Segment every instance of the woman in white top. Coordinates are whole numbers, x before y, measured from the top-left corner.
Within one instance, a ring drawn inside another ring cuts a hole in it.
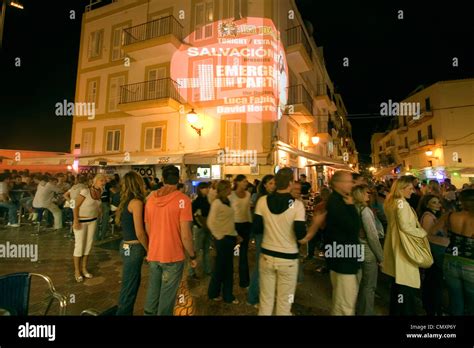
[[[239,174],[234,181],[234,189],[229,198],[232,207],[234,211],[234,216],[235,228],[237,232],[242,238],[242,242],[240,243],[239,262],[239,285],[241,288],[245,288],[249,287],[250,281],[248,259],[248,247],[250,238],[251,222],[251,195],[247,190],[248,182],[245,175]]]
[[[228,197],[231,193],[231,184],[225,180],[221,180],[217,186],[217,196],[211,205],[210,211],[207,220],[208,227],[215,239],[216,254],[216,260],[208,290],[208,298],[218,301],[222,300],[220,294],[222,289],[223,298],[225,302],[237,304],[239,303],[233,295],[233,265],[234,247],[240,238],[235,231],[234,218],[234,212],[232,208]]]
[[[85,188],[81,190],[79,195],[71,203],[73,207],[74,219],[73,229],[75,236],[74,260],[75,274],[75,278],[77,282],[83,282],[83,277],[88,278],[94,277],[87,270],[87,261],[92,245],[97,223],[97,219],[100,213],[102,191],[106,182],[105,176],[101,174],[97,174],[93,180],[93,185],[89,188]]]

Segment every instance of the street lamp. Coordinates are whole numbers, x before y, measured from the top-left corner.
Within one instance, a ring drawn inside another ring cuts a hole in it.
[[[313,136],[311,139],[313,144],[315,145],[319,143],[320,139],[320,137],[318,136]]]
[[[7,1],[9,0],[4,0],[2,4],[2,11],[0,17],[0,50],[3,46],[3,35],[5,19],[7,6]],[[23,5],[17,0],[15,1],[10,1],[9,5],[13,7],[15,7],[22,10],[24,9]]]
[[[200,122],[198,114],[192,109],[187,115],[187,120],[191,127],[192,128],[196,131],[199,136],[201,136],[202,126]]]

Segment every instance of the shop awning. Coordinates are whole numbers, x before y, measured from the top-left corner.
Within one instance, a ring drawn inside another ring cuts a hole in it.
[[[183,160],[183,154],[174,154],[166,155],[162,156],[137,154],[129,153],[127,157],[126,154],[108,155],[97,156],[81,157],[79,159],[79,166],[98,166],[105,162],[107,166],[145,165],[153,165],[157,164],[161,165],[168,164],[181,164]]]
[[[462,177],[474,177],[474,167],[467,167],[469,168],[464,168],[460,170],[457,170],[457,171],[461,176]]]
[[[281,150],[294,155],[303,157],[316,162],[315,164],[308,165],[306,166],[316,165],[320,164],[333,166],[336,165],[347,166],[345,167],[349,168],[343,161],[318,155],[308,152],[296,149],[285,143],[279,140],[277,144],[277,150]],[[352,169],[347,169],[350,170]]]
[[[396,176],[397,175],[393,174],[393,170],[399,166],[390,166],[388,167],[382,168],[373,174],[375,178],[376,176],[377,178],[390,175],[392,176]]]

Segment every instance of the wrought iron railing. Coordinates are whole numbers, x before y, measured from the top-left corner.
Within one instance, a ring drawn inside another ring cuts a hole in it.
[[[178,89],[178,84],[173,80],[169,78],[161,78],[163,79],[152,80],[131,84],[121,86],[120,99],[120,104],[124,104],[143,101],[167,98],[175,99],[176,101],[181,102],[181,98]]]
[[[184,39],[183,38],[183,26],[172,15],[164,17],[132,27],[124,29],[124,41],[123,45],[125,46],[151,39],[172,34],[180,40]]]

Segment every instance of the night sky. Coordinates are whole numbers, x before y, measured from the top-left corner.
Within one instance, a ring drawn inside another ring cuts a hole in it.
[[[474,15],[468,2],[436,3],[432,1],[418,1],[414,4],[405,1],[331,1],[297,0],[302,15],[313,24],[316,43],[323,47],[326,65],[337,92],[342,94],[353,128],[353,135],[362,160],[368,161],[370,152],[370,136],[373,132],[385,130],[390,120],[379,115],[380,103],[389,100],[401,100],[420,85],[429,85],[440,80],[444,80],[474,77]],[[74,101],[79,44],[81,16],[89,0],[49,1],[23,0],[24,10],[9,7],[7,11],[4,38],[4,48],[0,52],[0,148],[41,150],[50,151],[69,151],[71,124],[71,118],[55,116],[55,104],[64,100]],[[459,67],[452,67],[452,57],[459,57]],[[76,10],[76,20],[69,19],[69,10]],[[21,57],[21,67],[15,67],[15,57]],[[343,67],[343,57],[349,57],[349,67]],[[403,10],[404,19],[398,20],[398,10]]]

